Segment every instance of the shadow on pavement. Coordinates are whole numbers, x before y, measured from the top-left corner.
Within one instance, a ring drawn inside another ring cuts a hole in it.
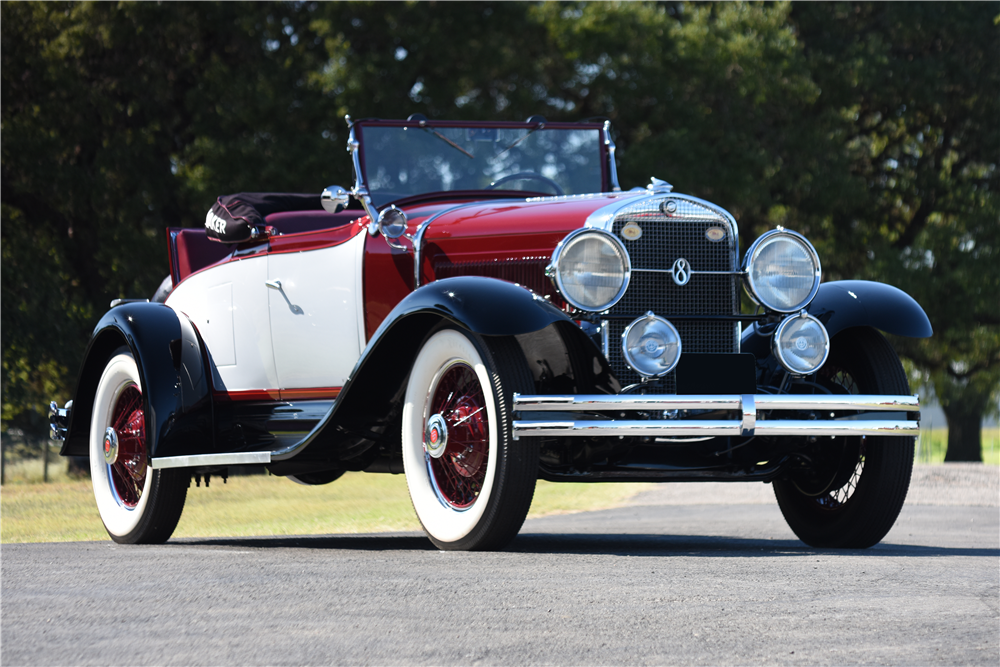
[[[796,540],[766,540],[716,536],[633,534],[598,534],[522,533],[505,549],[505,553],[610,555],[648,557],[680,556],[691,557],[769,557],[810,556],[815,554],[906,557],[1000,557],[1000,549],[984,548],[938,547],[883,543],[869,549],[814,549]],[[220,538],[184,538],[170,540],[167,545],[235,548],[385,551],[436,551],[427,538],[418,534],[386,534]]]

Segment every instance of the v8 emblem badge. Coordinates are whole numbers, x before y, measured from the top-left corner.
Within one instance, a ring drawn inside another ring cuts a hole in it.
[[[679,286],[684,286],[689,282],[691,275],[691,268],[689,262],[683,258],[678,258],[674,263],[671,271],[674,282]]]

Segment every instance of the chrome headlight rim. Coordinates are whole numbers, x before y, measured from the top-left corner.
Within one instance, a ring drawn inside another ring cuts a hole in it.
[[[676,369],[683,352],[681,339],[678,330],[669,320],[656,315],[650,311],[645,315],[635,319],[627,326],[621,335],[621,348],[623,356],[628,366],[642,377],[648,379],[657,379],[665,376]],[[649,320],[653,320],[666,326],[670,331],[676,340],[677,350],[674,360],[666,369],[654,374],[642,370],[634,360],[628,349],[628,339],[633,328]]]
[[[758,237],[746,252],[742,266],[742,270],[745,289],[750,297],[756,304],[776,313],[791,314],[802,310],[810,304],[818,292],[822,277],[822,269],[818,253],[806,237],[799,233],[779,227],[764,233]],[[794,306],[786,307],[777,306],[768,302],[762,298],[753,277],[752,267],[760,253],[777,237],[784,237],[789,238],[796,242],[805,250],[813,264],[813,285],[807,296]]]
[[[561,297],[574,308],[581,311],[598,313],[606,311],[618,303],[624,295],[628,288],[631,275],[631,262],[630,257],[625,247],[617,237],[609,232],[599,229],[584,227],[570,233],[559,242],[554,250],[549,263],[545,270],[546,274],[552,281]],[[589,235],[597,237],[608,242],[615,251],[622,264],[623,276],[621,285],[614,297],[601,307],[597,308],[584,304],[572,296],[563,282],[559,264],[565,252],[581,237]]]
[[[773,331],[771,345],[772,353],[786,371],[796,376],[806,376],[814,374],[824,366],[829,357],[831,346],[831,338],[828,331],[819,319],[803,310],[796,314],[784,318]],[[804,371],[794,368],[792,363],[785,357],[781,344],[781,338],[786,329],[797,321],[803,319],[810,320],[818,326],[823,335],[824,342],[822,359],[810,371]]]

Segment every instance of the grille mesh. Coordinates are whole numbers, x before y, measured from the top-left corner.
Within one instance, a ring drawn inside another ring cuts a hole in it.
[[[626,364],[621,349],[621,335],[632,319],[650,311],[671,321],[678,328],[684,353],[738,353],[738,323],[730,321],[686,320],[670,319],[675,316],[692,315],[739,315],[739,283],[737,259],[737,240],[728,220],[722,215],[705,206],[681,198],[667,197],[640,202],[620,211],[613,221],[612,232],[621,239],[630,255],[633,271],[628,291],[610,311],[608,360],[623,384],[639,382],[640,376]],[[687,259],[692,271],[716,271],[731,272],[726,275],[693,274],[685,286],[677,286],[669,272],[677,258]],[[671,392],[677,390],[672,372],[661,382],[660,391]],[[641,228],[641,237],[631,240],[621,230],[627,226]],[[716,242],[708,239],[712,228],[724,230],[725,235]],[[668,213],[660,207],[668,201],[676,203],[676,210]],[[642,269],[655,269],[663,272],[647,272]]]

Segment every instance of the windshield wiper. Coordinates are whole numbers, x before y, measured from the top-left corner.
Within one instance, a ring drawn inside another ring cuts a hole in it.
[[[545,128],[545,122],[539,122],[536,126],[531,129],[524,135],[516,140],[499,153],[493,156],[494,160],[500,157],[512,149],[525,140],[535,132]]]
[[[424,128],[425,131],[432,134],[464,154],[471,159],[475,159],[473,154],[470,153],[457,144],[452,141],[442,134],[432,129],[428,128]]]

